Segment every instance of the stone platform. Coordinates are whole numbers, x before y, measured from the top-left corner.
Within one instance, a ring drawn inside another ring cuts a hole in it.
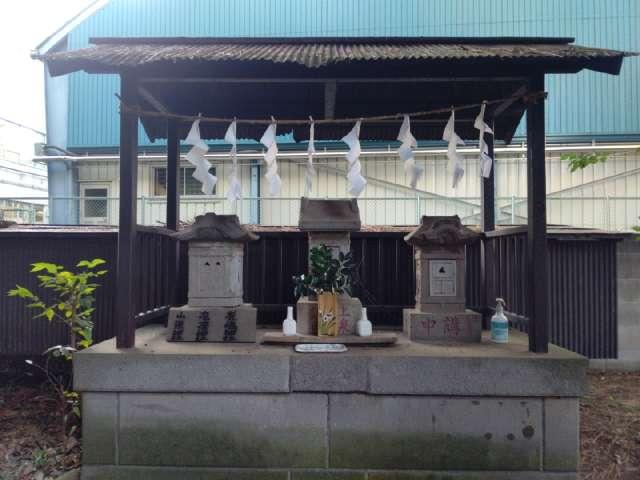
[[[135,349],[117,350],[112,339],[74,355],[75,387],[83,393],[83,479],[275,479],[442,480],[446,479],[493,480],[575,479],[578,460],[578,398],[584,393],[587,359],[551,345],[549,355],[528,353],[526,336],[512,331],[510,345],[490,345],[485,336],[480,344],[415,344],[401,336],[393,347],[352,347],[344,355],[296,354],[291,347],[237,344],[166,343],[166,328],[149,325],[137,331]]]

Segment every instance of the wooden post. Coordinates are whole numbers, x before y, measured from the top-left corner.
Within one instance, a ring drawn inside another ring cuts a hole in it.
[[[488,153],[490,157],[494,159],[489,178],[481,177],[481,197],[482,215],[481,224],[483,232],[491,231],[495,230],[495,169],[494,144],[494,136],[489,134],[485,134],[485,141],[488,148]],[[486,121],[488,124],[493,122]]]
[[[179,164],[180,156],[179,125],[175,119],[169,119],[167,122],[167,171],[166,180],[167,184],[166,197],[166,225],[167,229],[176,231],[179,223],[179,191],[178,187],[180,168]],[[171,305],[176,305],[178,295],[179,249],[179,241],[171,239],[168,254],[167,263],[168,261],[167,290],[168,300]]]
[[[537,98],[528,105],[527,112],[527,158],[528,206],[528,231],[527,240],[529,324],[529,349],[533,352],[544,353],[548,352],[548,299],[546,217],[545,151],[545,98]],[[544,92],[544,74],[538,74],[530,79],[530,92]]]
[[[495,230],[495,168],[494,143],[494,136],[489,134],[485,134],[485,139],[488,149],[488,154],[493,158],[494,162],[492,166],[490,176],[487,178],[481,177],[481,228],[483,232],[489,232]],[[481,272],[481,294],[484,305],[483,318],[483,328],[488,330],[492,311],[488,309],[494,305],[495,298],[492,298],[492,290],[490,287],[493,281],[492,274],[495,257],[493,254],[493,244],[489,239],[484,238],[480,246],[481,250],[480,266]],[[489,118],[485,121],[494,129],[493,123]]]
[[[135,343],[135,314],[134,310],[136,289],[135,271],[134,266],[137,218],[137,149],[138,119],[136,114],[125,110],[121,107],[120,118],[120,159],[119,163],[120,185],[118,251],[116,303],[117,348],[132,348]],[[121,74],[121,85],[120,92],[122,100],[126,105],[136,105],[136,79],[127,74]]]
[[[166,210],[166,228],[172,230],[177,230],[177,226],[179,221],[179,192],[178,188],[180,148],[179,140],[178,123],[174,118],[167,121],[167,174],[166,179],[167,183],[166,196],[167,205]]]

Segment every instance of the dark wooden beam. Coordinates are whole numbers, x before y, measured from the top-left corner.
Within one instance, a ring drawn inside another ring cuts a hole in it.
[[[117,348],[132,348],[135,343],[135,321],[134,302],[136,291],[136,270],[134,266],[136,235],[137,211],[137,151],[138,119],[136,115],[130,111],[121,108],[120,117],[120,159],[119,164],[120,190],[119,215],[118,253],[116,303]],[[137,105],[137,83],[136,78],[126,74],[121,74],[121,82],[120,94],[123,102],[128,105]]]
[[[547,264],[548,260],[546,226],[546,195],[545,172],[545,100],[541,98],[531,102],[527,109],[527,142],[528,220],[527,245],[528,277],[528,285],[529,349],[533,352],[544,353],[548,352],[548,297]],[[544,74],[538,74],[530,79],[530,90],[535,92],[544,90]]]
[[[517,101],[518,97],[524,95],[527,91],[527,86],[523,85],[517,90],[512,94],[512,98],[501,103],[493,112],[493,116],[495,117],[499,116],[503,113],[508,110],[511,105]]]
[[[140,83],[254,83],[259,84],[292,83],[310,84],[321,83],[326,84],[329,82],[346,83],[453,83],[502,82],[526,82],[527,78],[519,76],[490,76],[486,77],[470,76],[460,76],[406,77],[369,77],[365,78],[353,77],[342,78],[338,77],[294,77],[290,78],[284,77],[216,77],[194,76],[192,77],[148,77],[140,79]]]
[[[491,158],[493,158],[493,163],[490,174],[488,178],[481,177],[481,199],[482,213],[481,226],[483,232],[492,231],[495,229],[495,169],[494,142],[494,136],[489,134],[485,134],[485,141],[488,148],[488,153]],[[492,129],[495,128],[493,123],[489,118],[486,122],[490,125]]]
[[[337,85],[335,80],[330,80],[325,83],[324,94],[324,119],[333,119],[335,114],[336,95],[337,91]]]
[[[166,179],[167,183],[166,198],[166,228],[175,231],[178,229],[179,217],[179,193],[178,184],[180,176],[180,154],[179,123],[174,119],[167,120],[167,172]],[[179,241],[171,239],[171,243],[168,249],[168,258],[167,285],[169,300],[172,306],[177,304],[178,296],[178,275],[180,268]]]
[[[495,306],[495,302],[494,293],[492,289],[494,282],[493,275],[495,258],[494,249],[494,242],[485,238],[481,244],[480,270],[481,278],[481,297],[484,301],[483,322],[483,328],[488,329],[490,318],[489,309]],[[495,230],[495,166],[494,139],[493,135],[485,134],[485,141],[487,144],[489,154],[494,160],[489,178],[481,177],[481,227],[483,232],[490,232]],[[494,122],[487,117],[486,121],[494,130]]]
[[[151,106],[159,112],[167,114],[170,113],[167,107],[159,100],[147,89],[141,86],[138,89],[140,96],[146,100]]]
[[[179,210],[179,193],[178,189],[179,173],[180,144],[179,139],[179,126],[177,120],[170,118],[167,122],[167,158],[166,195],[167,199],[166,218],[166,228],[172,230],[176,230],[178,224],[179,218],[178,214]]]

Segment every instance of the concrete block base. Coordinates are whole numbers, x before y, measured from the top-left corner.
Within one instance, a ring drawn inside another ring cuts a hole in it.
[[[168,342],[256,342],[256,329],[257,309],[247,304],[243,304],[236,307],[195,307],[187,305],[170,309],[168,324]]]
[[[574,473],[550,472],[453,471],[384,471],[370,470],[366,471],[350,470],[323,470],[241,469],[233,469],[154,467],[109,466],[83,466],[82,471],[82,480],[174,480],[178,478],[182,480],[576,480],[578,476]]]
[[[356,324],[360,317],[362,309],[362,305],[359,299],[351,297],[347,295],[340,295],[338,298],[339,311],[338,312],[338,335],[351,335],[356,333]],[[311,300],[307,297],[301,297],[296,304],[296,310],[297,332],[301,334],[310,335],[317,335],[317,316],[318,306],[317,301]]]
[[[480,342],[482,330],[482,316],[478,313],[468,310],[463,312],[439,313],[424,312],[414,309],[403,309],[403,322],[405,334],[413,341],[438,341],[461,342]]]
[[[514,331],[508,345],[491,344],[486,337],[478,344],[415,343],[402,336],[394,347],[352,349],[337,356],[295,354],[291,348],[281,346],[166,342],[167,329],[153,324],[137,331],[135,349],[118,349],[112,339],[74,355],[74,383],[83,395],[83,480],[174,479],[297,480],[451,480],[575,480],[578,461],[578,398],[584,391],[587,360],[551,345],[548,355],[528,353],[526,336]]]

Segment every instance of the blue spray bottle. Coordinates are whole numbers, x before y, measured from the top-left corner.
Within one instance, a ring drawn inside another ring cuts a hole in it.
[[[501,298],[496,298],[496,312],[491,319],[491,341],[495,343],[508,343],[508,330],[509,324],[508,320],[504,314],[505,301]]]

